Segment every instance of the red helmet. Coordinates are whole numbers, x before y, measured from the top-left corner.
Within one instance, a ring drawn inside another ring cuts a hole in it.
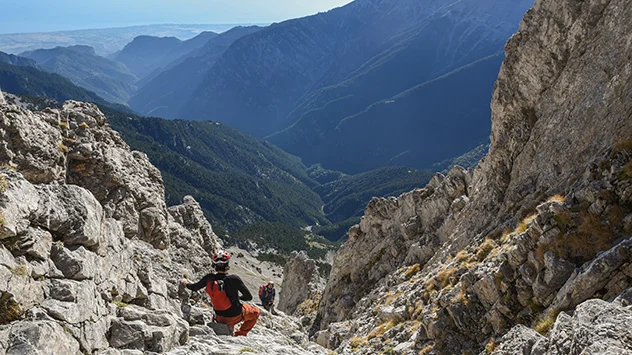
[[[229,252],[224,250],[219,250],[213,254],[212,257],[212,261],[214,265],[219,265],[228,264],[231,256]]]

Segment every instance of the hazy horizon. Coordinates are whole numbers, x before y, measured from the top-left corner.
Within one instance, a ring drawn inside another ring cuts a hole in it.
[[[60,0],[53,2],[42,0],[25,0],[17,2],[7,2],[2,4],[3,10],[0,14],[0,34],[52,32],[167,24],[193,25],[200,24],[266,24],[314,14],[347,4],[352,0],[320,0],[316,2],[308,0],[242,0],[227,2],[223,0],[139,0],[132,1],[116,0],[96,3],[79,0]]]

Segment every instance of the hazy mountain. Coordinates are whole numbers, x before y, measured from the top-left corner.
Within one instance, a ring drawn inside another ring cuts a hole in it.
[[[129,101],[129,105],[139,112],[150,115],[154,115],[162,117],[176,117],[186,100],[193,95],[195,90],[205,79],[210,69],[231,44],[242,37],[260,31],[262,27],[253,26],[249,27],[236,27],[211,39],[202,47],[170,64],[171,68],[160,73],[142,87]]]
[[[26,66],[30,67],[39,68],[38,64],[34,60],[27,58],[11,54],[3,53],[5,52],[0,52],[0,62],[18,66]]]
[[[389,165],[401,165],[419,168],[430,167],[433,163],[457,156],[474,148],[489,135],[491,124],[489,120],[489,101],[503,56],[499,54],[484,59],[438,78],[416,86],[400,94],[372,104],[357,113],[348,112],[349,116],[345,117],[345,112],[357,98],[342,98],[327,104],[323,108],[307,113],[289,129],[269,138],[274,143],[292,153],[303,157],[306,164],[321,162],[331,169],[354,173],[370,170]]]
[[[65,47],[75,45],[87,45],[93,47],[99,55],[105,56],[121,50],[127,44],[138,36],[145,35],[161,37],[176,37],[182,40],[186,40],[195,36],[204,31],[223,32],[237,25],[235,24],[190,24],[186,25],[172,24],[163,24],[161,25],[153,25],[98,29],[34,33],[0,34],[0,51],[17,54],[21,52],[39,49],[48,49],[60,46]]]
[[[351,172],[364,171],[387,165],[408,165],[424,167],[474,148],[489,135],[489,103],[493,86],[502,58],[502,50],[506,41],[517,28],[522,15],[532,4],[533,0],[466,0],[457,2],[438,0],[421,2],[414,0],[357,0],[349,5],[316,15],[272,25],[233,43],[216,61],[208,72],[190,66],[180,77],[181,82],[201,83],[187,94],[169,87],[169,81],[153,82],[150,90],[161,95],[137,95],[130,103],[139,110],[166,116],[199,120],[214,119],[259,137],[267,137],[284,149],[303,158],[309,164],[318,162],[329,168]],[[422,129],[432,140],[417,139],[413,130]],[[386,111],[375,111],[384,102],[391,104]],[[436,124],[441,129],[434,134],[432,130]],[[416,104],[413,99],[422,99],[423,105]],[[434,89],[440,89],[442,95],[436,95]]]
[[[172,120],[124,114],[108,109],[103,109],[111,125],[119,132],[132,148],[147,153],[153,163],[161,170],[166,186],[167,202],[176,203],[188,194],[194,196],[214,224],[233,233],[248,225],[259,222],[276,222],[296,228],[317,224],[327,226],[332,222],[336,223],[358,218],[372,197],[398,195],[413,188],[423,186],[432,178],[433,173],[406,168],[386,168],[355,176],[351,176],[333,172],[334,178],[323,184],[317,181],[322,174],[322,169],[308,168],[297,158],[266,142],[257,139],[218,122]],[[337,224],[322,230],[330,240],[335,240],[343,236],[348,228],[339,229]]]
[[[53,74],[44,72],[32,67],[22,66],[17,66],[5,63],[0,63],[0,87],[3,91],[19,95],[25,95],[50,98],[60,101],[63,101],[71,99],[101,103],[108,103],[96,94],[74,85],[71,81],[57,74]]]
[[[115,59],[125,64],[140,78],[144,78],[153,74],[154,76],[175,60],[185,56],[190,53],[202,47],[211,39],[218,35],[213,32],[203,32],[190,40],[182,41],[174,37],[163,37],[141,36],[137,37],[114,56]]]
[[[92,91],[111,102],[125,103],[136,89],[135,84],[138,78],[123,64],[98,56],[92,47],[84,46],[74,46],[70,47],[57,47],[53,49],[42,49],[34,51],[21,53],[22,56],[35,60],[43,70],[61,75],[71,80],[77,85]]]

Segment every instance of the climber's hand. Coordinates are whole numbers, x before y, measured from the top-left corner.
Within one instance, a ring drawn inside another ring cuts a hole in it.
[[[180,285],[184,287],[186,287],[186,286],[188,283],[189,282],[185,279],[181,279],[180,281]]]

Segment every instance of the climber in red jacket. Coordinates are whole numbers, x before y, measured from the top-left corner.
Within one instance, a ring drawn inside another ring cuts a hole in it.
[[[228,275],[229,265],[230,253],[226,251],[221,250],[213,254],[212,259],[212,265],[216,272],[207,275],[195,284],[188,284],[187,280],[184,279],[179,282],[190,290],[197,291],[205,287],[211,299],[216,316],[216,321],[227,325],[233,331],[235,336],[246,336],[250,330],[254,327],[260,314],[260,310],[256,307],[248,304],[243,304],[239,301],[251,301],[253,297],[239,276],[235,275]],[[234,326],[243,320],[243,323],[238,331],[234,332]]]

